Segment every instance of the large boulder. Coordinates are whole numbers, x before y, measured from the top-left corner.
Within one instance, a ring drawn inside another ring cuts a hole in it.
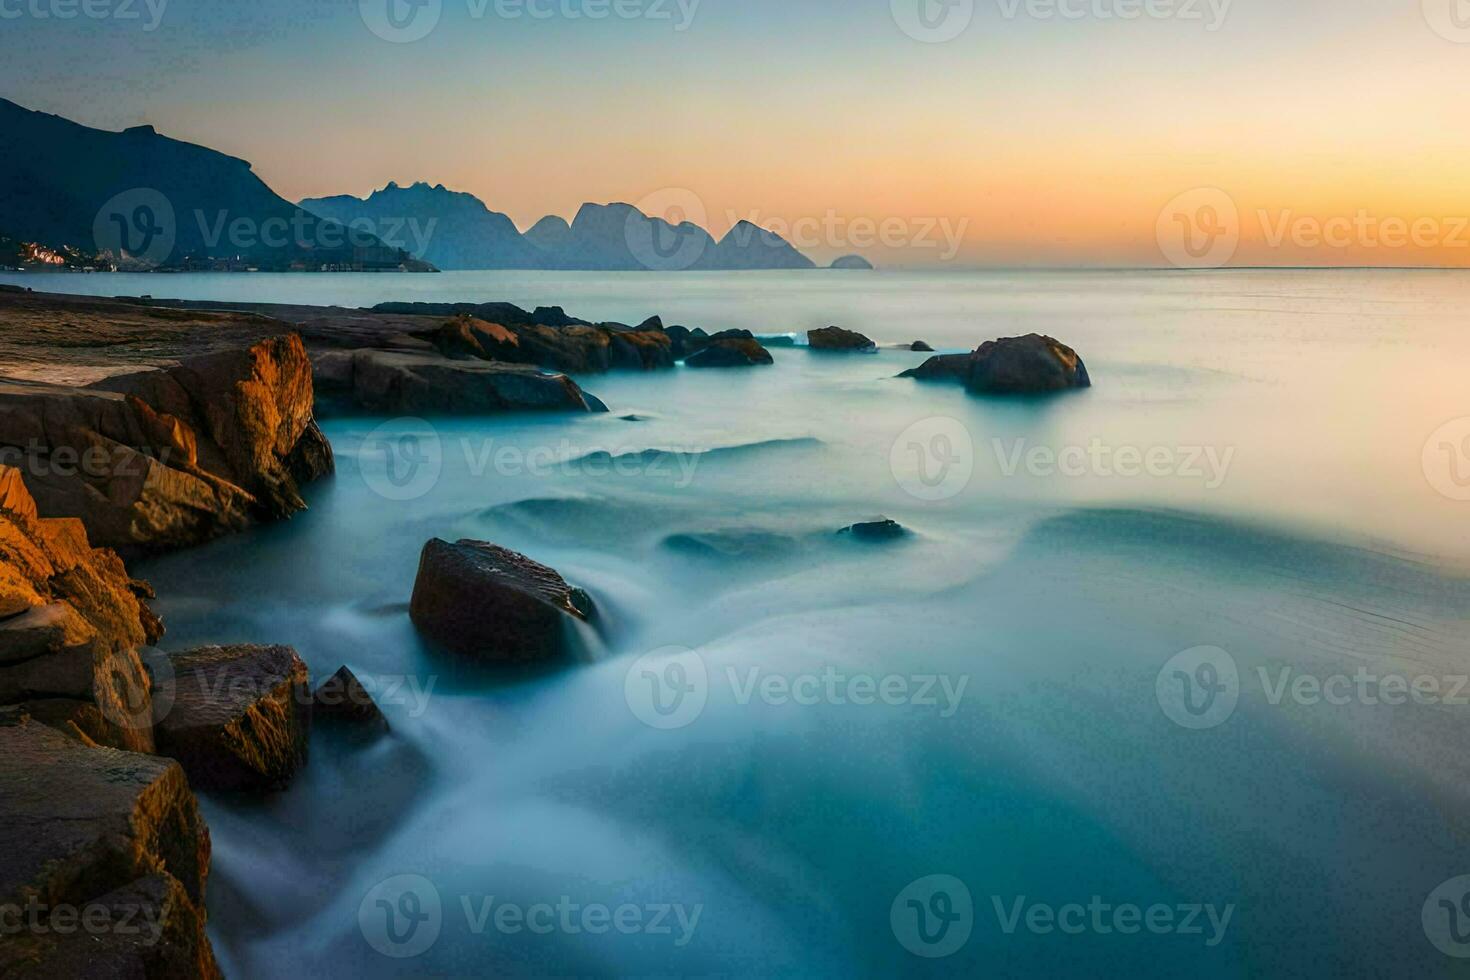
[[[42,516],[79,518],[95,544],[119,549],[146,550],[191,546],[262,520],[279,520],[305,508],[298,485],[333,470],[331,451],[313,420],[313,388],[309,360],[298,336],[261,341],[244,349],[195,356],[171,367],[112,377],[85,388],[13,380],[0,382],[0,457],[20,468]]]
[[[155,692],[155,736],[158,753],[178,760],[195,786],[217,791],[263,793],[281,789],[290,783],[307,758],[312,699],[306,666],[292,648],[277,646],[205,647],[168,656],[172,677],[166,690]]]
[[[86,735],[92,741],[137,751],[152,751],[151,682],[137,651],[162,637],[162,624],[145,603],[152,594],[146,584],[130,578],[116,552],[92,548],[80,521],[41,518],[18,470],[0,466],[0,705],[47,701],[37,717],[65,731]]]
[[[713,339],[696,352],[685,359],[685,366],[692,368],[730,368],[773,365],[775,360],[764,346],[754,339]]]
[[[316,384],[326,409],[339,412],[402,415],[486,414],[513,411],[591,412],[600,405],[567,376],[548,374],[528,365],[476,360],[452,360],[439,354],[383,350],[326,351],[316,356]]]
[[[526,665],[567,659],[575,649],[573,623],[588,621],[594,612],[590,598],[581,590],[572,587],[554,570],[520,554],[489,543],[467,540],[451,543],[434,538],[423,549],[410,609],[411,621],[427,637],[448,650],[495,664]]]
[[[1022,337],[1006,338],[987,342],[970,355],[939,355],[900,376],[924,380],[959,380],[972,392],[980,394],[1042,394],[1090,387],[1091,383],[1087,368],[1078,354],[1071,348],[1050,337],[1033,334]]]
[[[808,331],[809,346],[812,350],[827,351],[868,351],[876,348],[875,342],[859,333],[834,326]]]
[[[220,975],[206,932],[205,894],[210,862],[210,838],[183,772],[176,763],[152,756],[87,746],[13,710],[0,712],[0,880],[0,908],[17,911],[24,928],[0,939],[0,977],[216,978]]]

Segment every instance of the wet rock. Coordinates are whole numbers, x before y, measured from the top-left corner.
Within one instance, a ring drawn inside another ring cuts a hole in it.
[[[281,519],[305,508],[298,485],[332,471],[331,450],[313,423],[313,391],[309,360],[298,336],[261,341],[247,348],[189,357],[174,367],[112,377],[86,388],[18,381],[0,382],[0,458],[23,462],[26,483],[42,515],[79,518],[94,543],[113,548],[145,550],[190,546],[260,521]]]
[[[159,640],[163,626],[145,603],[152,590],[129,577],[119,557],[108,549],[93,549],[80,522],[70,519],[41,519],[18,471],[0,466],[0,645],[0,705],[31,701],[68,700],[90,705],[101,721],[79,708],[71,714],[85,713],[89,723],[82,728],[97,742],[138,751],[152,751],[151,683],[136,650]]]
[[[867,542],[879,542],[899,539],[907,535],[907,530],[899,523],[890,519],[880,517],[872,521],[855,524],[841,530],[839,534],[851,537],[855,540]]]
[[[768,350],[754,339],[718,339],[710,342],[696,353],[685,358],[685,366],[692,368],[727,368],[774,365],[774,359]]]
[[[0,975],[23,977],[216,977],[220,975],[205,931],[204,898],[210,863],[210,839],[183,771],[175,762],[151,756],[88,746],[12,709],[0,716],[0,854],[0,907],[14,908],[48,927],[6,936],[0,943]],[[120,922],[123,914],[149,927],[134,936],[116,930],[57,932],[63,916],[91,908],[93,921]]]
[[[693,329],[678,325],[667,327],[666,333],[671,343],[671,353],[676,360],[682,360],[703,347],[710,339],[705,330],[697,328]]]
[[[389,730],[388,722],[371,694],[348,667],[344,666],[319,686],[313,696],[313,719],[315,723],[336,723],[368,733],[383,733]]]
[[[485,542],[462,540],[454,544],[435,538],[423,549],[409,616],[422,634],[449,650],[495,664],[531,664],[566,659],[574,650],[572,622],[588,621],[594,609],[586,593],[567,584],[558,572],[525,556]]]
[[[223,977],[206,935],[205,913],[191,901],[179,882],[167,874],[157,874],[139,879],[86,904],[91,926],[28,941],[27,962],[12,975],[20,978],[97,977],[219,980]]]
[[[834,326],[808,331],[809,346],[812,350],[825,351],[865,351],[875,349],[876,345],[871,339],[859,333]]]
[[[279,646],[205,647],[167,656],[173,675],[166,692],[155,694],[155,736],[158,752],[179,761],[195,787],[219,791],[265,793],[286,787],[306,761],[312,704],[307,668],[292,648]]]
[[[567,376],[547,374],[527,365],[474,360],[455,361],[438,355],[383,350],[329,351],[316,356],[316,379],[325,405],[334,411],[379,414],[418,415],[482,414],[512,411],[546,411],[587,412],[596,410],[579,386]]]
[[[1074,350],[1050,337],[1033,334],[1024,337],[1008,338],[987,342],[970,355],[939,355],[900,376],[924,380],[959,380],[972,392],[982,394],[1038,394],[1091,387],[1091,381],[1085,364]]]

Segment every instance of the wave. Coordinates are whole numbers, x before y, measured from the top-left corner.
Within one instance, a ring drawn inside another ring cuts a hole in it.
[[[702,459],[734,458],[746,455],[776,450],[825,448],[826,443],[816,437],[795,437],[784,439],[775,439],[709,448],[654,448],[620,451],[597,450],[569,458],[566,463],[633,461],[649,462],[672,457],[698,457]]]

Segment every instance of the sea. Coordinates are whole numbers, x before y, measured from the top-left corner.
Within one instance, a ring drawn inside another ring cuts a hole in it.
[[[1366,270],[877,272],[658,274],[484,272],[431,275],[4,275],[0,280],[55,292],[354,306],[410,300],[558,305],[586,320],[748,329],[769,340],[774,367],[577,376],[608,414],[328,420],[339,472],[305,490],[311,508],[290,521],[134,565],[158,590],[167,651],[209,643],[292,644],[320,680],[346,664],[375,691],[392,731],[375,742],[320,729],[307,767],[288,790],[264,801],[204,797],[213,843],[209,930],[228,976],[547,976],[1440,977],[1470,972],[1470,273]],[[493,541],[553,567],[593,596],[599,615],[576,636],[576,662],[533,672],[499,672],[431,648],[407,616],[421,548],[433,538]],[[921,339],[943,353],[1033,331],[1057,337],[1085,358],[1094,387],[1056,397],[996,399],[897,377],[929,355],[897,348]],[[830,324],[861,331],[881,345],[876,353],[811,352],[805,331]],[[842,529],[885,518],[904,535],[877,540]]]

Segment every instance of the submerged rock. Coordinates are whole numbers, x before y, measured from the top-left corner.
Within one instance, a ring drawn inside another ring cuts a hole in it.
[[[728,368],[773,365],[774,359],[768,350],[754,339],[718,339],[710,342],[696,353],[686,358],[685,365],[691,368]]]
[[[424,546],[410,608],[411,619],[420,632],[448,650],[495,664],[532,664],[565,659],[573,653],[572,622],[589,620],[594,613],[591,601],[584,591],[572,587],[554,570],[515,552],[485,542],[462,540],[453,544],[436,538]]]
[[[13,710],[0,713],[0,852],[0,908],[20,909],[25,916],[36,915],[45,928],[28,929],[0,940],[0,977],[220,977],[205,929],[204,899],[210,861],[210,839],[183,770],[170,760],[106,748],[89,747]],[[51,918],[67,908],[96,910],[88,914],[135,929],[81,928]]]
[[[194,785],[212,790],[262,793],[284,788],[306,762],[312,703],[306,666],[291,647],[237,646],[201,648],[167,656],[173,672],[168,701],[156,700],[155,736],[159,753],[178,760]]]
[[[834,326],[808,331],[809,346],[812,350],[833,351],[865,351],[877,348],[874,341],[859,333]]]
[[[315,722],[339,723],[370,733],[380,733],[389,731],[388,722],[371,694],[348,667],[344,666],[319,686],[313,696],[313,713]]]
[[[513,411],[546,411],[589,412],[598,410],[602,403],[593,401],[566,375],[546,374],[533,366],[476,360],[454,360],[435,354],[373,349],[324,352],[315,359],[317,385],[325,402],[337,411],[408,415],[480,414]]]
[[[1086,366],[1074,350],[1050,337],[1033,334],[1024,337],[1008,338],[987,342],[971,354],[937,356],[900,376],[922,380],[954,380],[962,382],[971,392],[983,394],[1036,394],[1091,387],[1091,381]]]
[[[855,524],[841,530],[838,534],[851,536],[854,540],[873,542],[894,540],[906,536],[908,532],[902,525],[895,521],[885,518],[878,518],[872,521]]]

